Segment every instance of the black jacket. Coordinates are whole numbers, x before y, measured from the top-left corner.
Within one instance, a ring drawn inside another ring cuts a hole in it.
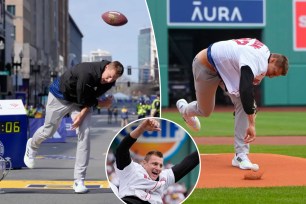
[[[79,104],[82,106],[97,106],[98,102],[97,98],[103,94],[107,91],[113,86],[114,86],[115,82],[106,84],[100,84],[101,76],[105,69],[105,66],[111,62],[104,60],[101,62],[89,62],[81,63],[75,66],[71,69],[65,72],[60,78],[60,91],[63,93],[65,100]]]

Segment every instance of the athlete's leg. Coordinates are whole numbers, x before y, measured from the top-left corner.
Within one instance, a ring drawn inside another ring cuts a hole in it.
[[[68,113],[70,112],[72,107],[72,103],[62,100],[57,99],[51,92],[49,92],[48,99],[46,107],[46,112],[44,125],[39,128],[34,134],[32,138],[31,147],[32,149],[37,150],[42,142],[53,135],[56,131],[61,122],[62,118]]]
[[[214,109],[215,103],[215,99],[216,91],[220,82],[220,79],[217,74],[209,70],[208,68],[204,67],[196,57],[193,62],[193,69],[194,83],[196,94],[196,96],[197,100],[190,103],[186,107],[183,114],[187,114],[185,115],[189,117],[192,116],[203,116],[207,117],[211,114]]]
[[[90,110],[85,117],[81,124],[77,129],[78,142],[77,144],[76,157],[74,171],[74,179],[77,180],[85,179],[87,167],[89,162],[90,152],[90,141],[89,134],[91,122],[92,110]],[[78,111],[73,111],[71,115],[72,119],[73,118],[79,113],[79,109]]]
[[[229,94],[230,97],[234,105],[235,109],[235,135],[234,139],[235,143],[235,152],[236,154],[241,153],[248,154],[249,152],[249,144],[244,143],[244,139],[248,125],[248,120],[247,115],[244,110],[242,105],[240,97],[236,97],[235,95]]]

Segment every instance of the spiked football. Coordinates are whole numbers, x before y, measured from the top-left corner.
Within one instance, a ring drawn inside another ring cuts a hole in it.
[[[104,13],[103,12],[102,16],[101,16],[104,21],[105,22],[110,25],[113,26],[120,26],[125,25],[128,21],[128,20],[125,15],[117,11],[108,11]]]

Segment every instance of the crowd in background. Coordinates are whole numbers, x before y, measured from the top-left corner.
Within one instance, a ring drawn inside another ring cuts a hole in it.
[[[135,115],[138,119],[146,117],[160,117],[160,99],[159,95],[153,95],[151,96],[142,96],[136,99],[122,100],[119,99],[117,100],[114,99],[113,105],[107,109],[104,110],[97,107],[94,108],[94,112],[97,114],[102,114],[107,115],[107,124],[120,124],[122,128],[132,121],[129,121],[131,115]],[[37,105],[37,108],[33,105],[26,105],[25,106],[27,114],[29,118],[44,118],[45,114],[45,106],[42,104]]]
[[[45,115],[45,106],[41,104],[37,105],[36,107],[32,105],[29,105],[29,107],[26,103],[25,107],[27,115],[30,118],[43,118]]]

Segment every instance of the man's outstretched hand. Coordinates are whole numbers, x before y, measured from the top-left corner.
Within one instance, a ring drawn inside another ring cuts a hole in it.
[[[149,119],[144,119],[137,128],[133,130],[130,134],[130,136],[136,139],[142,134],[146,131],[161,131],[159,122],[155,119],[151,118],[147,118]]]

